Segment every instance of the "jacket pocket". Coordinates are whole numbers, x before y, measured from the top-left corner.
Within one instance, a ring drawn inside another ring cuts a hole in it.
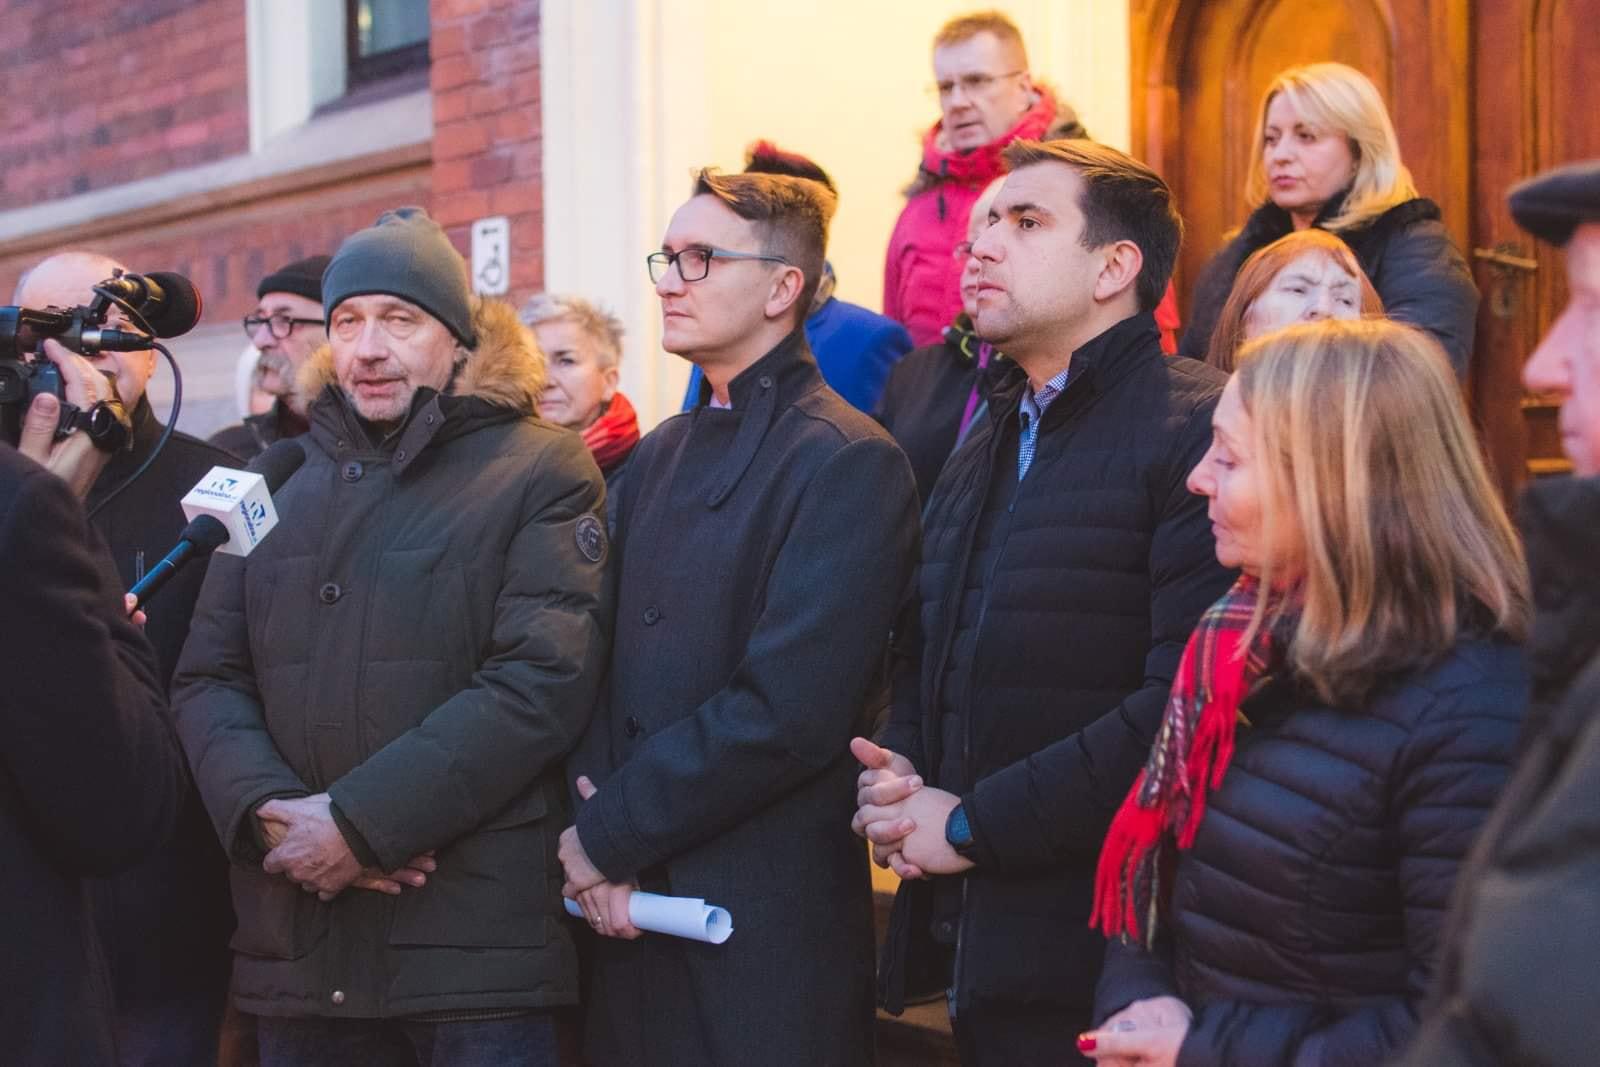
[[[271,959],[297,960],[311,952],[326,936],[328,925],[328,907],[283,877],[248,868],[234,867],[230,873],[233,904],[237,918],[237,927],[229,946],[240,953]]]
[[[537,947],[547,942],[547,921],[558,906],[558,886],[548,875],[555,844],[544,791],[536,787],[477,830],[437,852],[438,867],[421,890],[404,892],[398,901],[389,940],[391,944],[462,947]]]

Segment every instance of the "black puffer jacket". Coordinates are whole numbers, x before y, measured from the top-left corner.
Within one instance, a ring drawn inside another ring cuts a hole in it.
[[[897,668],[894,711],[882,743],[910,758],[931,784],[961,794],[975,838],[977,868],[964,877],[902,885],[881,971],[883,1000],[895,1011],[914,944],[926,936],[957,943],[954,982],[963,1005],[974,998],[1065,1007],[1087,1021],[1104,942],[1087,927],[1095,859],[1109,820],[1148,753],[1184,643],[1202,611],[1226,590],[1233,576],[1217,563],[1204,499],[1188,493],[1185,479],[1210,443],[1210,418],[1225,377],[1210,366],[1163,356],[1153,318],[1146,313],[1120,322],[1074,353],[1069,384],[1042,416],[1034,462],[1020,484],[1016,476],[1023,372],[1013,364],[991,394],[989,418],[949,460],[925,513],[924,559],[918,575],[921,638],[903,631],[895,642],[911,659]]]
[[[1600,1016],[1594,1005],[1600,925],[1600,627],[1600,584],[1593,564],[1600,552],[1600,478],[1566,478],[1538,484],[1525,495],[1521,518],[1532,570],[1536,615],[1529,651],[1534,695],[1515,770],[1462,873],[1448,922],[1438,984],[1404,1067],[1558,1067],[1595,1062],[1600,1045]]]
[[[1439,208],[1429,199],[1418,198],[1397,205],[1365,225],[1336,234],[1350,247],[1382,300],[1388,317],[1422,328],[1443,346],[1459,378],[1465,379],[1471,365],[1479,297],[1467,264],[1440,219]],[[1178,354],[1204,360],[1211,336],[1239,269],[1251,254],[1294,230],[1288,213],[1269,202],[1253,212],[1239,233],[1206,265],[1196,285],[1188,322]],[[1343,204],[1343,196],[1327,203],[1314,225],[1337,215]]]
[[[1176,995],[1196,1013],[1178,1058],[1182,1067],[1365,1067],[1380,1063],[1409,1037],[1438,956],[1443,914],[1461,863],[1506,779],[1526,694],[1526,672],[1520,648],[1505,642],[1463,640],[1440,663],[1384,687],[1359,711],[1334,710],[1283,675],[1262,683],[1240,708],[1252,725],[1240,728],[1236,751],[1221,786],[1211,794],[1193,849],[1179,854],[1165,936],[1152,954],[1120,942],[1111,945],[1097,996],[1097,1020],[1152,995]]]

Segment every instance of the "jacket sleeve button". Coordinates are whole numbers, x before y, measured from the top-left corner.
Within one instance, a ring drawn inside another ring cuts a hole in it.
[[[341,1005],[345,1002],[345,994],[339,990],[334,990],[330,997],[331,1002],[336,1006]]]
[[[661,619],[661,612],[654,606],[650,606],[643,610],[642,620],[646,626],[653,626]]]
[[[405,461],[407,455],[406,450],[402,449],[397,451],[396,456],[396,461],[402,463]]]
[[[324,604],[331,605],[338,601],[342,595],[342,589],[337,583],[329,582],[320,587],[319,594],[320,599]]]

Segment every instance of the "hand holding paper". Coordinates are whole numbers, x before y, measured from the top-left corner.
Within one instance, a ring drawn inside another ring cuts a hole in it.
[[[670,896],[634,891],[629,898],[629,920],[640,930],[671,935],[712,944],[722,944],[732,935],[733,927],[730,913],[726,909],[705,903],[703,899]],[[584,911],[574,899],[564,898],[566,911],[576,918],[584,918]]]

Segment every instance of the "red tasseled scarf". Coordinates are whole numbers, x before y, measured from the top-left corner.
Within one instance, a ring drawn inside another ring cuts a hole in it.
[[[627,456],[641,438],[635,409],[621,392],[615,394],[602,415],[593,423],[582,431],[582,437],[602,472],[608,472]]]
[[[1167,709],[1147,763],[1112,820],[1097,867],[1091,924],[1107,934],[1140,939],[1139,910],[1148,911],[1144,942],[1153,940],[1163,887],[1161,867],[1164,835],[1171,834],[1179,850],[1191,847],[1205,811],[1207,790],[1218,788],[1231,759],[1240,704],[1254,682],[1265,672],[1271,650],[1269,626],[1262,626],[1246,650],[1240,645],[1256,608],[1260,585],[1254,577],[1241,576],[1230,591],[1205,612],[1187,644],[1171,690]]]

